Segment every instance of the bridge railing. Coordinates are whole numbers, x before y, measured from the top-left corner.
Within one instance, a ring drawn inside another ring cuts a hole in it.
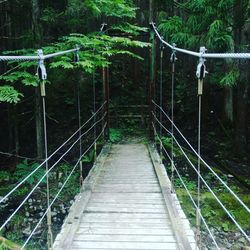
[[[159,85],[159,100],[158,104],[155,100],[151,100],[151,114],[152,130],[154,134],[156,144],[162,159],[166,158],[169,162],[171,167],[170,172],[171,178],[172,192],[175,192],[175,174],[179,180],[191,201],[196,213],[195,219],[196,233],[196,248],[203,249],[201,225],[203,223],[207,232],[210,236],[214,246],[218,249],[221,247],[211,227],[210,223],[207,219],[204,213],[202,197],[204,190],[207,190],[215,202],[223,211],[227,219],[229,218],[248,243],[250,243],[250,236],[239,220],[218,193],[206,176],[210,176],[219,183],[221,190],[228,193],[233,202],[238,204],[240,208],[249,221],[250,215],[250,210],[240,197],[214,169],[201,156],[201,124],[203,85],[207,73],[205,63],[207,59],[224,59],[228,58],[235,59],[250,59],[250,53],[207,53],[205,47],[201,47],[199,52],[179,48],[174,44],[170,44],[164,40],[158,31],[154,23],[151,23],[151,32],[160,41]],[[176,69],[177,53],[199,58],[199,60],[196,71],[196,75],[198,82],[198,120],[197,151],[184,135],[174,122],[174,108],[175,102],[174,98],[175,94]],[[169,48],[172,52],[170,57],[171,69],[171,107],[166,111],[163,107],[163,67],[164,47]],[[184,168],[179,167],[177,160],[176,152],[182,156],[188,164],[189,168],[185,170]],[[196,190],[192,190],[188,184],[187,178],[191,181],[195,180]],[[222,217],[219,221],[215,221],[217,225],[221,224],[221,229],[224,222]],[[155,99],[155,93],[152,93],[153,99]],[[189,178],[192,174],[196,177]],[[152,86],[153,90],[157,86]]]
[[[76,63],[79,59],[78,52],[80,48],[76,47],[77,48],[65,51],[61,51],[44,56],[42,50],[39,50],[37,56],[0,56],[0,61],[29,61],[38,60],[38,68],[37,72],[40,80],[41,93],[43,109],[44,148],[45,158],[42,163],[37,166],[2,197],[0,199],[0,205],[6,203],[6,201],[13,201],[17,192],[20,192],[31,179],[35,180],[29,186],[30,190],[25,188],[25,193],[18,205],[13,205],[14,209],[10,210],[11,213],[1,214],[0,229],[0,233],[8,229],[9,224],[23,211],[26,206],[30,206],[29,201],[34,195],[37,196],[36,192],[40,190],[42,195],[39,199],[44,203],[42,208],[37,210],[43,211],[35,214],[39,214],[38,221],[31,223],[31,228],[26,235],[27,236],[21,249],[26,247],[41,225],[45,217],[47,218],[47,237],[48,249],[52,249],[53,244],[52,215],[52,207],[59,198],[72,177],[77,171],[79,178],[79,188],[78,190],[82,191],[81,187],[83,182],[84,177],[87,173],[88,169],[83,169],[83,162],[88,153],[93,150],[93,160],[95,160],[98,144],[102,140],[104,142],[108,127],[107,125],[108,121],[107,111],[108,112],[107,99],[102,103],[98,109],[96,106],[95,75],[93,72],[93,112],[90,118],[83,123],[82,120],[80,86],[78,86],[77,97],[78,129],[58,147],[55,151],[48,155],[47,135],[47,121],[45,83],[47,78],[47,74],[44,61],[48,59],[70,53],[75,53]],[[65,178],[60,185],[53,185],[55,173],[60,170],[61,164],[66,161],[71,168],[66,174]],[[31,204],[37,207],[41,206],[41,204]],[[46,247],[43,244],[43,249]],[[44,208],[46,203],[46,210]]]
[[[210,192],[214,199],[224,211],[228,217],[238,229],[246,239],[250,243],[250,237],[240,224],[237,219],[227,207],[213,189],[214,189],[208,182],[204,176],[210,173],[219,181],[226,191],[230,194],[232,199],[240,204],[243,210],[250,214],[250,209],[242,200],[229,186],[213,169],[198,153],[165,111],[156,103],[152,100],[153,104],[174,127],[174,132],[177,134],[176,136],[158,119],[156,113],[152,111],[153,118],[152,125],[156,141],[159,145],[160,150],[162,150],[162,158],[166,157],[172,167],[172,175],[176,174],[184,188],[193,205],[201,220],[209,234],[216,248],[220,249],[219,245],[217,242],[216,238],[212,232],[211,228],[207,222],[205,217],[202,212],[202,205],[198,206],[197,199],[188,187],[186,180],[184,180],[183,176],[182,169],[175,164],[175,160],[174,153],[171,157],[171,152],[165,147],[163,139],[165,134],[174,139],[174,144],[178,147],[181,153],[185,158],[192,169],[201,180],[205,188]],[[202,164],[206,169],[203,173],[197,169],[197,164],[195,165],[190,157],[186,152],[186,148],[182,146],[180,141],[177,139],[177,135],[182,138],[186,144],[196,157],[201,160]],[[159,128],[162,128],[165,133],[160,136]],[[175,193],[174,181],[172,178],[172,189]],[[200,189],[201,195],[203,191]],[[219,226],[219,222],[217,221],[217,225]],[[221,220],[221,224],[225,223]]]
[[[41,217],[36,225],[31,232],[29,236],[26,240],[21,249],[23,249],[27,245],[34,234],[41,224],[44,218],[49,214],[50,220],[51,222],[51,209],[52,205],[56,202],[59,196],[64,189],[69,180],[76,169],[80,167],[82,159],[90,150],[94,148],[95,144],[99,141],[104,134],[107,124],[105,121],[106,117],[105,107],[106,103],[104,102],[98,110],[78,129],[66,140],[46,159],[29,174],[24,178],[11,190],[0,200],[0,204],[9,199],[33,176],[36,175],[39,170],[45,168],[45,164],[49,162],[49,161],[53,161],[53,164],[49,166],[48,170],[44,173],[42,177],[33,185],[31,191],[27,194],[25,196],[18,206],[14,210],[6,219],[0,226],[0,232],[5,228],[27,203],[33,193],[37,190],[39,186],[44,185],[44,181],[49,174],[56,170],[59,165],[64,159],[68,155],[73,152],[77,160],[68,174],[67,177],[58,192],[54,195],[53,200],[51,192],[48,198],[49,202],[46,210]],[[89,141],[93,136],[93,132],[95,128],[98,132],[96,135],[87,145],[82,151],[80,157],[77,152],[79,148],[80,141],[87,137]],[[80,169],[81,173],[80,174],[82,179],[82,169]],[[60,152],[60,157],[57,156]]]

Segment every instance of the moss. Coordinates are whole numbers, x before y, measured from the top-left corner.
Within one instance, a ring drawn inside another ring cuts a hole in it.
[[[231,220],[211,193],[203,191],[201,195],[201,212],[205,219],[208,224],[209,225],[219,230],[235,232],[239,230]],[[231,213],[237,221],[245,230],[249,230],[250,218],[247,211],[233,198],[231,194],[222,192],[220,194],[218,190],[216,193],[221,201],[224,205]],[[192,225],[195,225],[195,210],[191,202],[189,197],[184,189],[178,188],[176,191],[182,205],[182,207],[185,213],[189,218]],[[241,197],[248,206],[250,203],[250,195],[242,195]],[[195,200],[197,195],[195,191],[190,191]]]
[[[18,245],[9,240],[8,240],[5,238],[1,236],[0,237],[0,250],[18,250],[22,248]]]

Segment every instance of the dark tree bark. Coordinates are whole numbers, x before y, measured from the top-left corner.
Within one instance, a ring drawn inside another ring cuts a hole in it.
[[[42,134],[43,136],[42,128],[43,128],[42,124],[41,107],[41,100],[39,88],[35,88],[35,113],[36,133],[36,150],[37,156],[38,158],[42,158],[43,154],[43,139]],[[39,19],[40,19],[40,10],[39,1],[37,0],[32,0],[32,28],[33,34],[34,44],[37,48],[41,46],[42,40],[42,38],[41,33],[42,35],[41,27]]]
[[[247,148],[247,113],[248,97],[249,75],[247,67],[247,63],[242,60],[237,63],[240,71],[240,75],[239,80],[237,86],[237,99],[236,110],[235,133],[235,141],[237,150],[240,155],[246,156]],[[238,52],[243,50],[243,44],[248,44],[247,38],[249,32],[246,28],[247,8],[248,0],[236,0],[234,7],[234,33],[235,47],[235,51]]]

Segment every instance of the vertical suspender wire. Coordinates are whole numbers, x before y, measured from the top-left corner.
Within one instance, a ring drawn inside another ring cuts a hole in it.
[[[43,50],[39,49],[41,50],[38,50],[38,55],[40,58],[38,62],[38,67],[37,71],[40,81],[41,95],[42,99],[43,113],[43,119],[44,137],[44,141],[45,159],[48,159],[48,148],[47,133],[47,129],[46,108],[46,95],[45,82],[47,78],[47,74],[46,69],[44,63],[43,54]],[[48,226],[47,238],[48,250],[52,249],[53,245],[52,221],[51,216],[50,195],[49,174],[48,175],[49,166],[48,161],[46,161],[46,171],[47,173],[46,178],[46,182],[47,210],[48,208],[47,217],[47,228]]]
[[[50,198],[50,191],[49,178],[49,174],[47,174],[46,177],[47,198],[47,205],[48,211],[47,216],[48,234],[47,233],[48,241],[48,249],[52,249],[53,244],[53,240],[52,227],[51,229],[52,223],[51,217]],[[46,112],[46,108],[45,91],[45,87],[44,80],[41,84],[42,101],[43,109],[43,114],[44,140],[45,155],[45,159],[49,158],[48,157],[48,150],[47,135],[47,131]],[[46,161],[46,172],[48,173],[49,168],[48,161]]]
[[[95,115],[96,111],[96,87],[95,74],[95,70],[94,68],[92,77],[93,91],[93,112]],[[94,162],[96,161],[97,151],[97,142],[95,142],[94,147]],[[94,141],[96,138],[96,124],[94,127]],[[94,125],[96,122],[96,116],[94,116]]]
[[[81,89],[81,85],[79,80],[78,79],[77,88],[77,104],[78,120],[78,124],[79,130],[78,134],[79,140],[79,164],[80,176],[79,180],[80,184],[80,192],[82,192],[83,176],[83,168],[81,159],[82,155],[82,130],[81,125],[82,121],[81,112],[81,95],[80,97]],[[74,53],[74,63],[75,63],[79,62],[79,55],[78,50]],[[80,49],[79,48],[77,45],[76,48],[76,49]]]
[[[163,57],[164,47],[162,43],[161,42],[160,49],[160,92],[159,90],[160,94],[160,105],[162,108],[163,104]],[[163,147],[162,142],[162,126],[160,126],[160,157],[162,162],[163,157],[163,153],[162,148]],[[160,110],[159,109],[160,113],[160,122],[162,125],[162,111]]]
[[[81,120],[81,106],[80,89],[81,91],[80,84],[80,80],[77,85],[77,104],[78,114],[78,118],[79,134],[78,132],[79,140],[79,156],[80,162],[79,160],[80,174],[80,192],[82,191],[83,177],[83,169],[82,162],[80,158],[82,157],[82,137]]]
[[[176,56],[176,52],[175,49],[173,49],[172,54],[170,60],[172,64],[171,81],[171,117],[172,121],[171,126],[171,190],[173,194],[174,192],[174,138],[173,140],[174,132],[174,124],[173,126],[174,120],[174,98],[175,80],[175,61],[177,60]],[[175,48],[175,46],[177,45],[173,44],[173,48]]]
[[[200,217],[201,211],[200,212],[201,204],[201,181],[200,177],[201,169],[201,162],[200,158],[201,152],[201,125],[202,105],[203,85],[203,81],[206,74],[205,61],[205,60],[201,55],[197,69],[196,75],[198,79],[198,157],[198,164],[197,168],[199,175],[198,173],[197,186],[197,201],[196,222],[196,249],[201,249],[201,242],[202,244],[201,235],[201,215]],[[201,53],[205,53],[206,50],[205,47],[201,47],[200,50]]]

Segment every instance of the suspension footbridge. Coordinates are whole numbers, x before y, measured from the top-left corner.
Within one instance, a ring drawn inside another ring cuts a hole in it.
[[[107,138],[110,126],[109,107],[109,93],[108,68],[103,68],[103,102],[97,107],[94,87],[94,111],[91,117],[83,123],[81,115],[80,97],[78,94],[78,110],[79,128],[52,153],[48,155],[47,138],[46,95],[45,82],[47,78],[46,65],[46,60],[69,53],[74,53],[76,63],[79,59],[78,52],[81,48],[77,47],[71,50],[57,52],[46,56],[40,49],[37,56],[0,56],[0,61],[38,61],[38,74],[40,82],[43,110],[44,138],[45,146],[45,160],[23,179],[0,200],[0,204],[13,195],[31,176],[36,175],[40,169],[45,169],[45,172],[20,203],[4,220],[0,226],[0,231],[4,230],[25,205],[31,196],[42,183],[46,182],[45,186],[47,201],[46,209],[42,214],[23,243],[21,249],[29,249],[29,244],[43,222],[47,219],[47,242],[42,249],[135,249],[155,250],[160,249],[203,249],[207,247],[211,249],[223,249],[213,232],[203,213],[201,197],[201,190],[203,186],[208,191],[249,245],[250,241],[249,234],[222,201],[207,181],[201,170],[203,166],[220,184],[231,197],[250,216],[250,209],[241,199],[201,156],[201,119],[203,84],[206,73],[205,59],[228,58],[239,59],[250,59],[250,53],[206,53],[206,49],[202,47],[199,53],[179,48],[175,44],[171,45],[161,37],[154,24],[151,24],[151,33],[159,39],[161,52],[160,61],[159,102],[154,98],[154,93],[150,93],[148,106],[149,128],[151,135],[150,142],[146,144],[133,143],[109,145]],[[193,146],[174,122],[174,102],[176,57],[177,53],[182,53],[199,58],[196,73],[198,84],[198,142],[197,149]],[[55,236],[53,230],[52,209],[72,176],[77,170],[80,174],[80,190],[74,201],[59,233]],[[78,153],[77,160],[56,194],[52,196],[49,177],[52,173],[68,154],[72,153],[77,148]],[[168,111],[163,105],[162,95],[164,46],[168,46],[171,52],[172,77],[171,84],[172,92],[171,107]],[[180,168],[175,161],[174,144],[196,175],[197,187],[195,194],[189,190]],[[175,191],[174,182],[178,178],[196,212],[195,225],[191,226],[182,208]],[[87,177],[83,179],[83,157],[94,149],[96,161]],[[206,232],[211,241],[209,246],[203,241],[202,230]],[[93,140],[89,140],[87,145],[83,144],[83,139],[87,138],[90,134],[94,135]],[[197,163],[192,160],[183,145],[196,157]],[[172,147],[166,148],[164,141],[167,137]],[[164,163],[170,165],[170,174],[167,174]],[[99,155],[97,148],[101,141],[103,142]]]

